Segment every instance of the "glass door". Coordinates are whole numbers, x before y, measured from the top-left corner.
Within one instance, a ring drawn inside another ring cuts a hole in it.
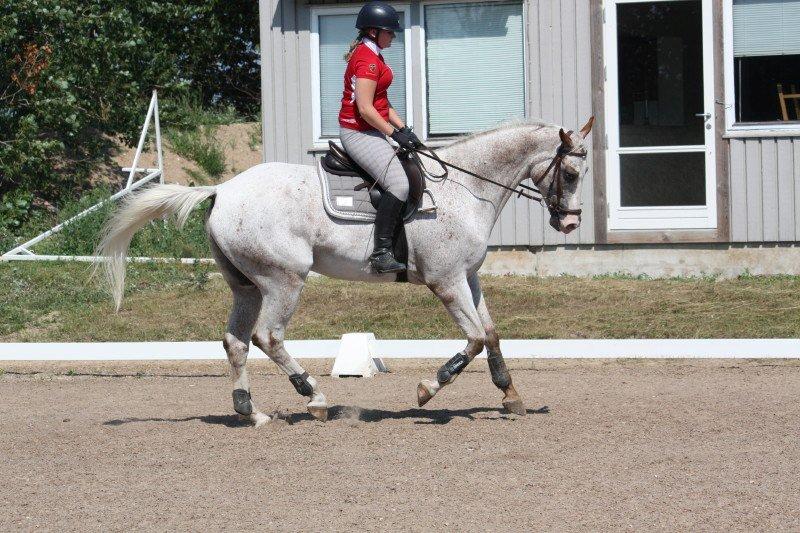
[[[604,26],[606,120],[608,134],[607,181],[609,230],[716,228],[716,184],[714,150],[713,48],[710,0],[653,0],[647,1],[607,0],[604,10]]]

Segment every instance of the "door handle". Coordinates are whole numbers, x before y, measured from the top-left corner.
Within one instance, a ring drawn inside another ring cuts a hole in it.
[[[706,120],[707,120],[711,118],[711,113],[695,113],[695,115],[693,116],[705,118],[703,119]]]

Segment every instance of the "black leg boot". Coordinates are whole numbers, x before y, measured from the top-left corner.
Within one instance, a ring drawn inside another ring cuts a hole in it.
[[[372,269],[377,273],[394,273],[406,270],[406,266],[395,259],[393,255],[393,238],[405,204],[389,192],[383,192],[376,216],[374,234],[374,250],[369,259]]]

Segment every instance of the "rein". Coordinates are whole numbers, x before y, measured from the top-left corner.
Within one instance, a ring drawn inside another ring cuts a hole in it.
[[[449,162],[442,160],[434,150],[423,145],[422,147],[431,153],[426,153],[419,149],[412,150],[411,154],[420,154],[430,159],[437,161],[445,171],[440,175],[435,175],[429,172],[417,157],[417,163],[424,172],[435,179],[446,179],[449,172],[447,166],[481,180],[511,191],[519,197],[524,197],[537,202],[546,207],[551,215],[557,217],[570,214],[578,215],[582,214],[582,209],[567,209],[560,206],[563,198],[563,174],[561,166],[566,156],[586,157],[587,153],[572,152],[572,146],[567,146],[562,142],[558,148],[556,154],[543,174],[533,181],[535,188],[521,183],[517,187],[513,188],[486,177],[470,171]],[[547,192],[546,201],[539,187],[553,168],[555,173],[554,178],[551,182]],[[536,197],[531,194],[540,195]]]
[[[449,172],[446,167],[450,167],[454,169],[495,185],[517,194],[518,197],[524,197],[541,203],[542,199],[533,196],[526,191],[535,194],[541,195],[541,192],[536,188],[528,186],[523,184],[519,184],[520,189],[513,188],[462,168],[454,164],[444,161],[438,157],[434,150],[424,146],[432,154],[428,154],[419,150],[415,150],[414,153],[423,155],[438,162],[444,170],[444,173],[440,175],[433,175],[419,162],[423,170],[429,175],[438,179],[446,179]]]

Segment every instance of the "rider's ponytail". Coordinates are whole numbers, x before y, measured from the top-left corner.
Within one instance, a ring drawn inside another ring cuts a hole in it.
[[[351,42],[350,47],[347,53],[342,58],[348,63],[356,47],[362,42],[363,38],[368,35],[366,28],[359,31],[359,32],[355,40]]]

